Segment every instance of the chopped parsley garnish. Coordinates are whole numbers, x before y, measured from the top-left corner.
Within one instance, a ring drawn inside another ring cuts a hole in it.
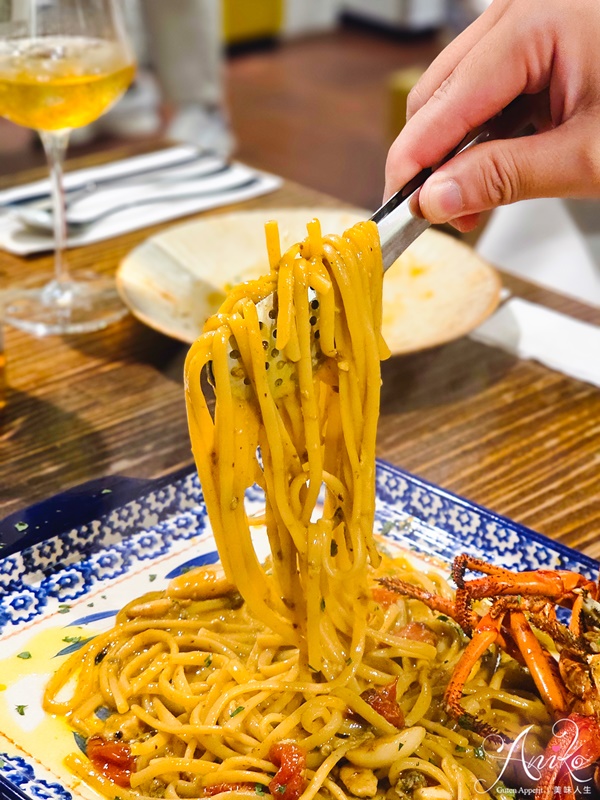
[[[67,636],[62,639],[63,642],[67,643],[76,644],[82,641],[83,637],[81,636]]]
[[[24,716],[25,714],[25,709],[29,706],[25,705],[17,705],[16,704],[15,709],[19,715]]]
[[[338,551],[338,545],[336,541],[332,539],[330,546],[330,554],[333,558],[337,555]]]
[[[445,615],[438,615],[437,618],[440,621],[444,622],[448,622],[449,621],[449,617]]]
[[[16,522],[14,526],[17,531],[19,532],[23,532],[28,529],[29,526],[28,523],[22,522]]]
[[[28,651],[23,651],[17,655],[17,658],[24,659],[22,660],[27,660],[32,658],[31,653]]]
[[[456,745],[455,750],[455,751],[459,753],[466,753],[468,748],[462,746]]]
[[[234,717],[243,711],[245,707],[243,706],[238,706],[234,711],[230,712],[230,718]]]
[[[212,654],[209,654],[206,658],[204,662],[204,666],[206,667],[210,667],[212,663]]]
[[[321,598],[320,606],[320,610],[323,611],[325,611],[326,606],[325,599],[323,598]]]
[[[255,793],[260,796],[264,796],[265,794],[265,790],[263,785],[259,783],[258,783],[256,784],[255,785]]]
[[[104,649],[97,653],[95,657],[94,662],[96,665],[100,664],[107,654],[107,649]]]
[[[112,493],[112,490],[107,488],[106,488],[101,491],[101,494],[108,494]]]
[[[156,574],[150,574],[149,576],[149,580],[150,582],[154,582],[156,580],[157,576]]]
[[[459,716],[457,722],[460,727],[466,730],[473,730],[473,722],[470,716],[466,714]]]
[[[58,613],[64,614],[69,612],[71,610],[71,606],[69,604],[65,603],[61,603],[58,607]]]
[[[485,750],[484,750],[483,746],[478,747],[474,748],[474,754],[476,758],[481,760],[485,760],[486,756]]]
[[[281,794],[285,793],[287,789],[287,785],[281,785],[276,788],[277,793]]]

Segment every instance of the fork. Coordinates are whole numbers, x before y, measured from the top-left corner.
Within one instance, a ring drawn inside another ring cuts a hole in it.
[[[381,246],[384,271],[391,267],[401,255],[431,224],[419,213],[418,198],[419,190],[437,166],[424,169],[388,200],[371,218],[377,225]],[[539,95],[532,96],[522,95],[517,98],[498,115],[470,134],[444,158],[442,164],[470,148],[489,141],[527,135],[536,132],[535,123],[545,107],[548,95],[544,92]],[[277,358],[281,360],[276,344],[277,306],[276,293],[271,293],[257,303],[256,307],[263,337],[267,345],[266,350],[268,354],[274,346]],[[315,330],[320,316],[318,299],[314,289],[308,288],[307,302],[311,304],[311,315],[314,320],[313,330]],[[283,366],[277,365],[279,370],[291,371],[295,365],[290,361],[283,361]],[[313,337],[313,359],[318,355],[318,344]],[[237,362],[230,356],[230,370],[236,370]],[[267,362],[272,359],[267,355]]]
[[[211,177],[227,172],[232,166],[216,158],[214,165],[207,168],[190,170],[186,168],[186,172],[169,170],[165,175],[158,175],[149,182],[145,176],[139,175],[130,176],[121,180],[112,181],[105,189],[111,191],[116,188],[143,187],[150,191],[155,187],[163,187]],[[51,208],[51,202],[46,200],[27,206],[21,205],[11,207],[13,216],[26,226],[41,231],[53,232],[54,219]],[[67,213],[80,201],[94,194],[100,186],[97,182],[91,182],[68,194],[66,205]],[[74,227],[72,221],[67,220],[68,228]]]
[[[107,209],[83,221],[70,220],[67,224],[67,230],[70,235],[80,235],[101,221],[126,210],[156,203],[171,201],[176,202],[189,199],[196,199],[204,197],[214,198],[253,186],[260,181],[260,177],[253,176],[231,186],[205,191],[192,191],[164,196],[153,195],[145,198],[138,198]],[[47,224],[47,213],[41,210],[39,223],[35,213],[28,213],[26,224],[30,228],[47,233],[52,231],[52,218],[50,218],[50,225]],[[19,219],[23,220],[23,216],[19,215]],[[35,212],[35,208],[28,211]]]

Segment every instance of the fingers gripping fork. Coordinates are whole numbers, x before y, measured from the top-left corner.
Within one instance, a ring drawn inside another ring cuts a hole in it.
[[[437,168],[459,154],[479,144],[494,140],[511,138],[534,133],[536,129],[535,124],[539,117],[544,117],[549,106],[549,95],[547,91],[535,95],[522,95],[518,97],[498,115],[478,129],[467,135],[464,140],[437,165],[423,170],[390,198],[372,217],[379,229],[384,265],[385,269],[389,268],[414,240],[430,226],[430,222],[423,218],[419,210],[418,193],[421,187]]]
[[[377,224],[385,270],[392,265],[410,244],[429,226],[429,222],[422,218],[418,210],[417,191],[434,171],[428,167],[420,173],[392,197],[371,218]],[[278,297],[274,292],[257,300],[256,307],[261,333],[269,386],[274,400],[280,400],[295,391],[298,379],[292,347],[287,347],[285,356],[278,340],[277,320],[278,314]],[[531,124],[535,107],[545,102],[542,94],[534,100],[528,96],[519,97],[499,115],[469,136],[444,159],[444,163],[460,152],[486,141],[518,135],[535,130]],[[311,331],[311,350],[314,368],[318,367],[322,356],[319,340],[320,302],[316,291],[309,287],[306,301],[309,307]],[[233,339],[229,353],[229,367],[234,394],[246,396],[251,382],[240,363],[240,349]],[[272,275],[280,268],[281,251],[275,223],[267,223],[267,244]],[[308,251],[315,246],[320,249],[321,233],[317,223],[309,223]]]

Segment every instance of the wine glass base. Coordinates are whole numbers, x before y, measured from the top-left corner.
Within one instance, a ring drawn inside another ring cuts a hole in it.
[[[100,330],[123,318],[129,312],[116,291],[114,280],[97,276],[89,276],[75,281],[61,282],[53,281],[40,289],[25,290],[14,297],[4,309],[4,319],[7,324],[39,337],[51,335],[82,334]]]

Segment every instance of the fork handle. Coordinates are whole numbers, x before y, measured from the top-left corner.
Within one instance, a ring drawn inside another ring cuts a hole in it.
[[[548,107],[548,92],[543,92],[537,95],[522,95],[518,97],[496,116],[479,128],[472,132],[437,165],[422,170],[378,209],[371,218],[378,226],[381,243],[384,266],[386,271],[407,248],[430,224],[420,213],[417,192],[435,170],[458,154],[486,141],[510,138],[531,134],[537,130],[535,123],[542,109]]]

